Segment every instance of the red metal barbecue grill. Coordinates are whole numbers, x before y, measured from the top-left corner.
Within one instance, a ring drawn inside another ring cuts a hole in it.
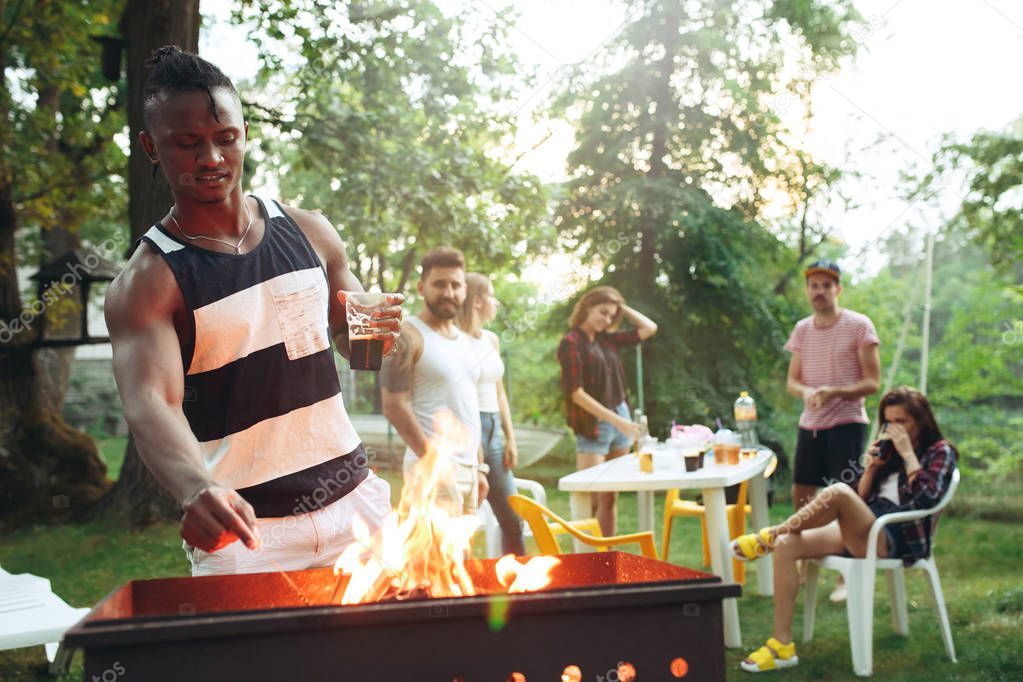
[[[721,599],[740,596],[740,587],[706,573],[625,553],[603,553],[563,555],[549,588],[524,594],[503,595],[494,575],[493,560],[467,561],[468,570],[481,596],[440,599],[429,598],[340,606],[331,604],[337,582],[330,569],[280,573],[133,581],[112,592],[64,636],[67,645],[85,650],[85,680],[115,678],[119,681],[172,682],[211,680],[342,680],[470,682],[553,682],[574,677],[576,667],[584,680],[627,680],[632,669],[638,682],[679,679],[725,680]]]

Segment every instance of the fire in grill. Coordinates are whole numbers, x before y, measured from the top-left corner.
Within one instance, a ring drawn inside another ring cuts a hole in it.
[[[470,682],[549,682],[599,679],[647,682],[677,679],[724,680],[724,656],[721,599],[739,596],[740,587],[705,573],[623,552],[563,555],[560,564],[551,569],[551,585],[539,591],[510,595],[498,581],[493,559],[466,561],[466,569],[477,589],[474,596],[450,598],[419,598],[340,606],[337,602],[336,578],[329,568],[294,572],[132,581],[112,593],[64,637],[68,645],[85,649],[85,680],[117,670],[117,680],[153,682],[191,680],[342,680]]]

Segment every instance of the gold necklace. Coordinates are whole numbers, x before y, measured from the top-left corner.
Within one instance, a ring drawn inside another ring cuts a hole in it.
[[[174,214],[177,205],[172,207],[169,215],[181,235],[192,241],[199,239],[204,239],[224,244],[235,249],[236,255],[240,255],[241,246],[253,224],[254,220],[248,207],[247,201],[243,200],[248,218],[248,224],[236,245],[221,239],[203,235],[192,236],[184,232]]]

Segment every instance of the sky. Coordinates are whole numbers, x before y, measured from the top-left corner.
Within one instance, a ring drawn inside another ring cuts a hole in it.
[[[867,21],[854,35],[862,47],[856,59],[845,64],[840,72],[819,82],[812,95],[813,125],[798,143],[822,161],[862,173],[866,179],[852,186],[859,206],[852,210],[833,209],[825,218],[853,250],[845,268],[867,274],[881,262],[874,247],[885,234],[911,225],[924,230],[935,230],[961,199],[961,187],[947,187],[938,198],[939,206],[907,202],[897,195],[900,172],[925,170],[943,134],[964,138],[981,129],[1000,129],[1023,114],[1023,90],[1005,76],[1023,65],[1023,3],[1016,0],[856,0],[855,5]],[[571,127],[560,121],[536,120],[535,116],[549,101],[560,68],[582,61],[599,59],[601,51],[629,17],[627,4],[610,0],[471,0],[485,12],[512,5],[519,15],[509,38],[521,62],[537,70],[536,87],[526,91],[515,105],[521,129],[516,142],[519,152],[530,150],[517,165],[549,181],[561,180],[565,173],[565,159],[573,144]],[[256,52],[238,28],[227,26],[229,0],[202,0],[208,23],[200,37],[200,52],[236,79],[252,75]],[[464,0],[437,0],[444,11],[456,12]],[[224,40],[224,32],[234,33],[239,39]],[[863,151],[881,136],[884,141]]]

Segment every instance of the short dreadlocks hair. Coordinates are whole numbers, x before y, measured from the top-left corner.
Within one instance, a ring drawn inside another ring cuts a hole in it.
[[[173,44],[156,49],[147,61],[146,66],[150,71],[146,81],[143,93],[143,107],[145,127],[150,129],[158,98],[160,93],[179,93],[193,91],[204,91],[208,98],[210,112],[218,122],[220,121],[211,91],[215,88],[225,87],[237,96],[237,92],[231,80],[215,65],[192,53],[184,51]]]

